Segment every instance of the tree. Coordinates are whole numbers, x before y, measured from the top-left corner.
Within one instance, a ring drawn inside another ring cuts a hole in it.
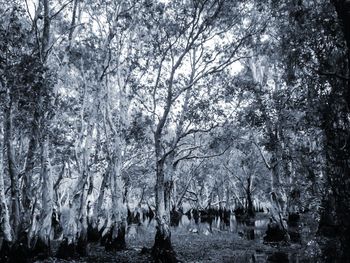
[[[320,232],[327,236],[340,226],[344,234],[348,228],[345,219],[349,207],[342,201],[349,199],[344,192],[348,187],[346,182],[348,167],[347,163],[349,150],[344,142],[348,136],[348,122],[347,118],[348,112],[348,60],[348,29],[344,26],[344,22],[348,21],[348,8],[347,1],[330,1],[322,4],[311,1],[293,1],[287,4],[279,1],[274,1],[271,6],[272,15],[282,22],[275,28],[279,31],[281,50],[279,57],[283,64],[283,77],[287,85],[293,87],[306,87],[307,93],[301,95],[308,104],[305,110],[307,125],[313,126],[318,135],[319,149],[324,149],[325,154],[320,154],[317,159],[324,161],[326,165],[322,168],[321,173],[314,173],[321,176],[325,175],[328,181],[324,184],[323,205],[324,209],[320,210],[321,217]],[[346,246],[349,242],[343,237],[339,237],[340,243],[336,249],[346,252],[338,253],[343,260],[348,257]],[[312,137],[316,135],[309,133]]]
[[[192,90],[199,88],[214,75],[226,70],[235,62],[246,56],[243,47],[248,43],[251,36],[259,32],[260,28],[252,28],[257,23],[255,17],[243,28],[238,29],[242,22],[241,18],[249,13],[243,10],[247,6],[242,3],[229,4],[225,1],[216,1],[184,3],[176,1],[168,4],[158,3],[153,4],[148,3],[147,10],[150,14],[147,18],[146,28],[151,29],[156,28],[156,31],[149,31],[151,51],[155,57],[151,57],[150,66],[155,74],[152,74],[151,84],[145,84],[150,95],[149,104],[142,103],[150,113],[153,125],[156,177],[156,207],[158,224],[155,243],[153,249],[153,254],[158,258],[173,258],[170,238],[169,219],[169,211],[171,183],[171,178],[168,177],[169,173],[165,171],[168,158],[172,159],[173,154],[181,140],[199,129],[190,122],[186,122],[181,115],[180,109],[180,117],[175,129],[175,134],[169,138],[170,133],[169,129],[172,125],[176,107],[180,103],[182,109],[186,109],[187,100]],[[190,73],[185,71],[185,67],[191,67]],[[223,41],[224,37],[228,37],[231,41]]]

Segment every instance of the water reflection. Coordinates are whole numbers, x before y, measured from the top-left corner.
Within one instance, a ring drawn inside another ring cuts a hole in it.
[[[204,218],[204,220],[200,218],[190,217],[186,215],[182,215],[179,220],[177,226],[172,226],[173,231],[183,231],[202,234],[209,235],[215,233],[224,232],[228,232],[236,234],[240,237],[250,240],[257,239],[261,239],[265,233],[269,219],[264,218],[245,220],[241,220],[234,215],[230,215],[230,217],[225,219],[218,217],[212,217]],[[150,231],[154,231],[156,224],[155,219],[146,217],[140,224],[130,224],[128,228],[128,236],[132,237],[138,234],[138,232],[145,230]]]

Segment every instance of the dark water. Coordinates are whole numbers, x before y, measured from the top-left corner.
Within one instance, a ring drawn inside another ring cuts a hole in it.
[[[243,221],[239,220],[233,215],[230,216],[230,220],[226,222],[219,217],[217,217],[210,222],[201,222],[195,223],[195,219],[190,219],[185,215],[183,215],[180,220],[179,225],[175,227],[172,227],[172,232],[182,231],[187,231],[193,233],[208,235],[218,234],[223,233],[234,233],[243,238],[250,240],[262,240],[264,235],[266,231],[269,220],[267,217],[263,218],[253,219],[249,221]],[[145,231],[150,232],[154,232],[156,225],[156,221],[152,219],[146,219],[140,224],[133,224],[129,225],[128,230],[128,236],[131,238],[143,233]]]
[[[175,227],[175,231],[178,229],[186,229],[190,232],[196,232],[207,235],[212,234],[220,234],[220,232],[229,232],[238,234],[240,236],[249,240],[258,239],[262,239],[263,236],[267,228],[267,225],[269,221],[268,218],[259,219],[253,220],[249,222],[245,221],[237,220],[235,216],[233,215],[230,216],[230,220],[226,222],[219,217],[215,218],[211,223],[207,222],[199,222],[197,225],[193,219],[188,219],[188,217],[184,215],[181,219],[178,227]]]

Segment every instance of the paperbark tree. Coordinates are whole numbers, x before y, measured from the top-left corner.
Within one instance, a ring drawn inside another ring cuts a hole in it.
[[[237,61],[245,57],[244,47],[249,41],[250,37],[258,32],[249,27],[255,23],[254,19],[250,20],[246,31],[233,31],[234,27],[239,24],[239,18],[247,14],[241,10],[243,6],[238,3],[231,5],[225,1],[209,1],[205,2],[156,4],[154,10],[151,4],[149,12],[153,16],[149,20],[147,27],[157,28],[158,32],[151,33],[154,50],[150,50],[158,56],[151,59],[154,72],[154,85],[150,87],[151,93],[151,105],[143,100],[142,104],[150,114],[154,125],[153,130],[156,177],[156,184],[155,188],[157,229],[153,252],[156,259],[162,261],[167,260],[171,262],[175,260],[171,244],[171,235],[169,225],[170,198],[172,186],[172,161],[168,158],[172,159],[181,140],[190,135],[209,128],[192,126],[191,120],[186,122],[180,117],[179,123],[175,124],[178,129],[173,137],[168,138],[169,128],[173,122],[175,106],[196,88],[201,85],[212,76],[224,71]],[[233,41],[228,41],[220,44],[219,37],[232,37]],[[187,72],[183,69],[190,64],[191,71]],[[174,15],[170,13],[175,7],[177,11]],[[228,18],[228,10],[232,11],[230,20]],[[219,20],[224,23],[219,27]],[[214,50],[211,45],[217,45]]]
[[[40,176],[42,180],[42,184],[41,189],[42,193],[41,198],[42,205],[40,219],[40,225],[38,235],[38,241],[37,241],[34,249],[44,254],[44,256],[50,256],[50,244],[52,223],[53,203],[53,181],[51,172],[49,148],[50,143],[49,132],[49,125],[52,112],[50,108],[51,104],[51,99],[49,91],[53,88],[48,86],[50,85],[49,79],[45,79],[40,88],[38,103],[39,119],[39,130],[38,134],[40,142],[40,150],[41,162],[40,160],[41,169]],[[42,65],[45,66],[48,59],[51,36],[51,10],[49,0],[43,0],[42,4],[43,6],[43,25],[41,41],[41,47],[39,55]],[[43,75],[44,78],[47,77],[48,73]]]

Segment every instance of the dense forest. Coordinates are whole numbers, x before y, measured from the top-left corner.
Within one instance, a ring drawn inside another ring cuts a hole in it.
[[[0,0],[0,262],[200,262],[350,262],[350,1],[346,0],[98,0]]]

